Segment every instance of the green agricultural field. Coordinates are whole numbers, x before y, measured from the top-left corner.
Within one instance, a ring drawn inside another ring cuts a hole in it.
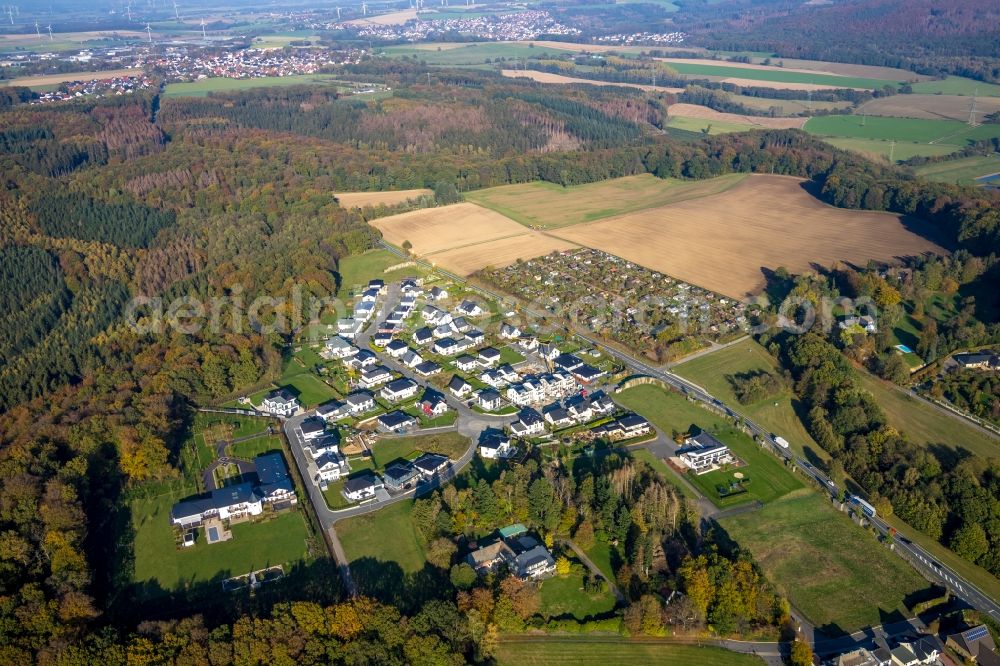
[[[674,179],[661,179],[645,174],[568,187],[540,182],[495,187],[466,193],[466,200],[491,209],[527,226],[543,226],[547,228],[557,228],[604,218],[644,209],[658,207],[685,200],[718,194],[739,183],[745,176],[739,173],[700,181],[682,181]]]
[[[672,117],[668,120],[667,127],[684,131],[713,135],[736,132],[744,132],[762,128],[748,124],[722,121],[708,119],[680,117]]]
[[[615,608],[616,602],[614,595],[609,590],[593,594],[587,592],[583,589],[584,579],[582,574],[569,574],[565,576],[558,576],[542,581],[540,590],[541,606],[540,612],[546,618],[556,618],[570,616],[580,620],[610,612]]]
[[[191,96],[202,97],[214,92],[230,92],[262,87],[326,84],[333,85],[337,82],[329,74],[305,74],[280,77],[264,77],[248,79],[236,79],[220,77],[204,79],[192,82],[170,83],[165,87],[163,97]]]
[[[292,511],[263,522],[232,525],[233,539],[210,545],[205,542],[203,531],[199,531],[196,545],[188,548],[176,547],[173,530],[169,518],[171,506],[191,493],[162,495],[151,499],[136,499],[131,504],[132,524],[135,531],[133,584],[144,587],[140,595],[150,599],[164,592],[176,591],[201,583],[215,581],[274,565],[282,565],[287,568],[308,558],[307,529],[301,510]]]
[[[439,51],[407,46],[391,46],[384,49],[385,54],[391,57],[415,57],[430,65],[453,66],[485,65],[487,60],[495,62],[501,58],[508,59],[538,57],[548,55],[563,55],[576,52],[570,45],[565,49],[560,49],[516,43],[480,42],[456,48],[443,48]]]
[[[727,95],[734,102],[759,111],[769,111],[773,106],[780,109],[778,116],[792,116],[808,110],[829,110],[847,108],[852,106],[852,102],[844,101],[833,102],[798,100],[783,100],[732,94]]]
[[[778,69],[766,70],[746,68],[724,64],[704,63],[689,63],[669,62],[668,65],[682,75],[695,78],[699,76],[712,76],[774,82],[824,85],[833,88],[853,88],[880,89],[887,85],[894,87],[898,86],[897,82],[873,78],[851,77],[809,72],[785,71]]]
[[[980,177],[1000,172],[1000,156],[995,154],[988,156],[976,156],[928,164],[913,168],[917,175],[932,181],[970,185],[975,184],[975,180]]]
[[[454,460],[460,457],[469,448],[469,439],[457,432],[449,431],[441,433],[394,438],[384,438],[374,444],[372,452],[376,467],[380,469],[397,458],[405,458],[409,459],[422,452],[438,453]]]
[[[912,595],[922,593],[929,585],[905,561],[878,543],[870,533],[854,525],[849,517],[839,512],[820,495],[804,489],[754,512],[722,519],[722,526],[736,542],[749,549],[768,577],[799,611],[818,627],[832,633],[846,632],[910,616],[907,602],[913,603]]]
[[[948,155],[958,150],[959,146],[948,144],[936,144],[897,142],[893,146],[889,140],[836,137],[820,137],[823,141],[835,147],[860,153],[872,159],[887,161],[891,158],[894,163],[914,157],[930,157]]]
[[[862,387],[872,393],[878,404],[886,414],[889,424],[906,434],[910,440],[918,444],[927,446],[943,444],[953,448],[963,448],[979,456],[988,457],[1000,457],[1000,439],[989,435],[974,426],[896,388],[892,385],[867,373],[859,371]]]
[[[700,666],[761,666],[764,662],[759,657],[731,652],[721,648],[663,643],[638,643],[611,636],[575,635],[571,636],[502,637],[496,657],[499,666],[606,666],[610,664],[641,664],[667,666],[677,666],[683,664],[696,664]]]
[[[338,297],[345,298],[359,291],[366,286],[371,279],[382,279],[388,282],[410,276],[417,275],[423,272],[419,267],[412,266],[386,273],[385,269],[404,262],[403,258],[384,249],[374,249],[358,255],[347,256],[340,260],[338,267],[338,272],[340,279],[338,285]]]
[[[421,540],[412,522],[411,515],[413,504],[412,500],[403,500],[373,513],[344,520],[337,523],[336,530],[348,559],[352,563],[363,558],[369,558],[381,562],[395,562],[406,573],[413,573],[422,569],[426,561],[426,557]]]
[[[891,140],[899,142],[909,142],[926,143],[958,135],[969,129],[968,125],[959,121],[951,120],[939,120],[856,115],[830,115],[810,118],[804,127],[807,132],[820,136]]]
[[[802,483],[773,455],[763,450],[745,434],[737,430],[723,418],[690,402],[682,396],[654,385],[640,385],[618,394],[616,398],[622,405],[644,416],[666,433],[685,432],[693,427],[708,431],[730,447],[734,454],[747,464],[739,469],[719,470],[701,475],[687,475],[687,479],[715,504],[723,509],[751,501],[769,502],[802,487]],[[746,493],[721,498],[715,487],[720,484],[728,485],[737,470],[750,479]]]
[[[737,400],[728,376],[749,372],[764,371],[780,374],[780,370],[774,358],[754,340],[747,339],[734,345],[697,358],[674,367],[672,371],[700,386],[724,402],[775,434],[786,438],[795,452],[814,462],[827,460],[830,456],[817,445],[808,433],[794,408],[795,400],[790,387],[772,398],[750,405],[741,405]]]
[[[964,95],[971,96],[975,94],[981,96],[1000,97],[1000,85],[992,84],[956,76],[949,76],[943,80],[934,80],[917,82],[912,84],[913,93],[930,94]]]

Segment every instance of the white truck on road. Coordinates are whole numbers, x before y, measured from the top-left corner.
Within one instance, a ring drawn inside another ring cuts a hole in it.
[[[788,441],[782,437],[778,436],[773,436],[775,443],[779,446],[783,448],[787,449],[791,446]]]

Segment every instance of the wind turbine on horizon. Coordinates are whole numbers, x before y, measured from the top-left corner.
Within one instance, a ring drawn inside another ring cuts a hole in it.
[[[148,33],[147,34],[149,43],[152,43],[151,34],[151,28],[148,22],[144,30]]]
[[[179,16],[177,3],[176,0],[173,0],[173,6],[175,14],[175,20],[179,20]]]
[[[205,20],[203,17],[200,22],[203,36],[203,39],[207,39],[205,26],[206,26]]]
[[[52,27],[50,23],[47,27],[47,29],[50,41],[53,41],[53,36]]]
[[[39,24],[37,20],[35,21],[36,35],[39,39],[41,37],[40,32]]]
[[[362,5],[363,15],[366,16],[367,14],[367,5],[366,3],[362,3]]]

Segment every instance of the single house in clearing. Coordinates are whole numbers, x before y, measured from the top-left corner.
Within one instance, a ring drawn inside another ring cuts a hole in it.
[[[420,473],[411,463],[404,461],[392,463],[385,468],[383,475],[386,487],[391,491],[398,491],[406,489],[419,479]]]
[[[1000,368],[1000,357],[991,350],[983,350],[981,351],[955,354],[953,358],[960,368],[966,369],[989,370],[995,370]]]
[[[355,477],[349,478],[344,482],[343,493],[346,500],[354,502],[366,500],[375,497],[376,491],[384,487],[383,481],[370,472],[368,472]]]
[[[388,382],[392,379],[392,374],[390,370],[384,366],[378,365],[366,370],[362,372],[360,382],[361,385],[366,388],[372,388]]]
[[[292,416],[299,410],[300,406],[299,402],[296,396],[287,389],[281,388],[268,393],[264,398],[261,404],[260,410],[275,416],[286,417]]]
[[[380,394],[382,398],[390,402],[396,402],[413,396],[417,393],[419,386],[416,382],[408,378],[402,378],[389,383],[381,390]]]
[[[337,400],[331,400],[316,407],[316,415],[328,422],[342,419],[350,414],[350,406],[345,402]]]
[[[685,446],[677,451],[678,457],[692,470],[698,475],[708,472],[735,461],[728,447],[707,432],[703,432],[685,440]]]
[[[396,433],[404,431],[415,426],[418,422],[413,417],[399,410],[395,410],[386,414],[380,415],[377,419],[377,427],[379,431],[387,433]]]
[[[412,462],[413,466],[418,472],[423,479],[430,479],[438,475],[449,466],[450,462],[447,457],[439,454],[431,453],[424,453]]]
[[[433,286],[429,291],[429,295],[432,300],[439,301],[448,298],[448,291],[445,289],[437,286]]]
[[[523,526],[515,525],[498,530],[497,536],[470,553],[466,560],[478,573],[483,574],[493,571],[505,564],[512,574],[523,580],[543,578],[555,573],[555,561],[547,549],[535,538],[527,534]]]
[[[473,301],[469,300],[464,300],[456,309],[459,314],[465,316],[471,316],[473,317],[482,315],[484,311],[480,305]]]
[[[502,404],[502,398],[499,393],[491,389],[482,389],[477,395],[477,401],[480,408],[486,411],[494,411],[500,408]]]
[[[375,402],[373,394],[367,391],[357,391],[346,396],[344,401],[348,404],[351,414],[356,415],[369,411],[375,407]]]
[[[457,398],[463,398],[472,392],[473,388],[471,384],[463,378],[455,374],[449,382],[448,387],[449,391]]]

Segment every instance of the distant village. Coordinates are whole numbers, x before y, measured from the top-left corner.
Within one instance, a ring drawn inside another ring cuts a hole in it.
[[[581,34],[579,30],[559,23],[547,11],[527,10],[514,13],[494,14],[463,18],[434,19],[434,13],[423,13],[419,19],[408,21],[401,25],[383,25],[374,23],[338,22],[327,26],[332,29],[353,30],[359,37],[388,41],[422,41],[434,36],[460,32],[464,36],[485,40],[514,41],[534,39],[542,35],[562,35],[569,36]]]

